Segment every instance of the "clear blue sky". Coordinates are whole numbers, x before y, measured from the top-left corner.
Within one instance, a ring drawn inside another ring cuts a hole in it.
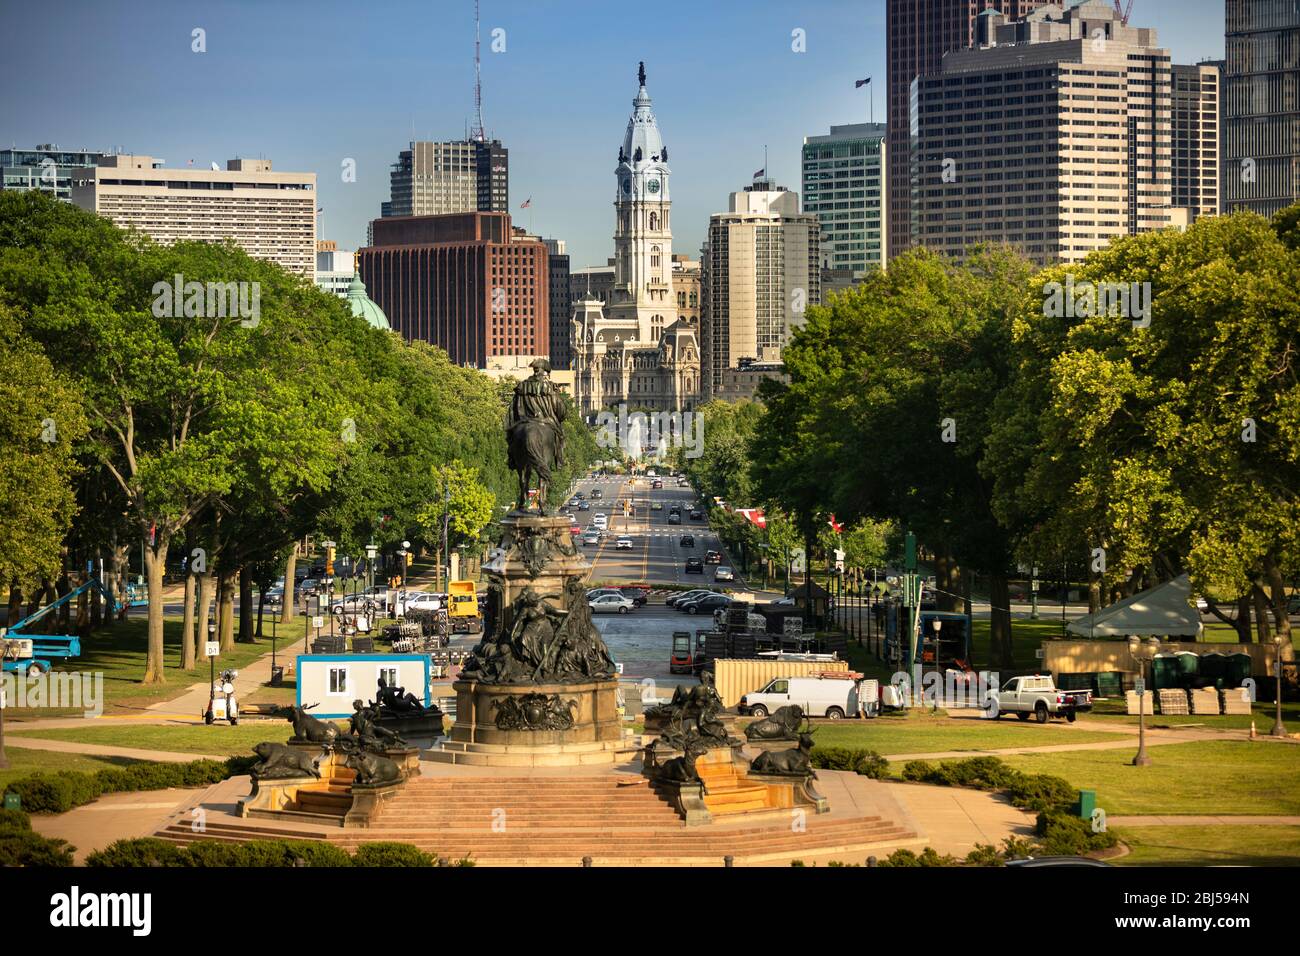
[[[22,146],[51,142],[67,148],[122,148],[166,159],[169,167],[203,166],[239,155],[269,157],[277,169],[315,171],[319,178],[322,236],[356,249],[388,193],[388,167],[410,139],[461,138],[473,112],[473,0],[202,0],[2,0],[0,63],[5,63],[5,95],[0,101],[0,143]],[[670,152],[673,181],[675,251],[697,256],[710,213],[725,209],[727,194],[749,182],[769,147],[769,172],[782,184],[797,190],[801,137],[869,117],[866,89],[854,91],[853,80],[872,75],[877,123],[885,121],[885,0],[663,0],[647,5],[600,0],[482,0],[484,123],[510,150],[512,212],[520,225],[567,240],[576,267],[602,263],[612,253],[614,166],[636,87],[636,61],[645,60],[654,108]],[[1223,56],[1223,0],[1135,0],[1132,24],[1154,27],[1176,63]],[[191,30],[205,29],[207,53],[191,52]],[[342,183],[341,162],[356,160],[357,182]],[[792,30],[806,31],[806,53],[792,53]],[[505,30],[505,52],[493,53],[490,39],[495,28]],[[531,195],[532,210],[517,208]]]

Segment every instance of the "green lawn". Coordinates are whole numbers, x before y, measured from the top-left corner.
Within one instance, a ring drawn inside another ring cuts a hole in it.
[[[1300,814],[1300,747],[1280,743],[1239,741],[1209,741],[1150,747],[1151,765],[1142,768],[1129,765],[1136,749],[1095,750],[1064,753],[1011,755],[1002,758],[1007,764],[1029,773],[1046,773],[1062,777],[1078,788],[1096,790],[1097,804],[1109,814]]]
[[[0,771],[0,792],[11,780],[38,772],[52,773],[65,770],[91,772],[112,767],[121,767],[144,762],[121,757],[107,756],[94,756],[6,747],[6,753],[10,767]]]
[[[293,731],[287,721],[259,720],[240,723],[233,727],[223,723],[207,726],[100,724],[85,727],[10,731],[8,737],[30,737],[111,746],[129,747],[165,751],[222,756],[248,754],[253,746],[264,741],[285,742]]]
[[[1230,826],[1206,827],[1184,826],[1130,827],[1116,828],[1116,833],[1132,850],[1131,854],[1114,860],[1117,865],[1142,866],[1300,866],[1300,827]]]
[[[992,749],[1060,744],[1078,744],[1123,739],[1120,735],[1103,732],[1076,731],[1063,726],[1016,722],[1012,724],[974,719],[957,719],[916,714],[909,716],[885,716],[868,720],[848,720],[818,723],[814,736],[815,745],[866,748],[884,755],[965,750],[975,751]]]

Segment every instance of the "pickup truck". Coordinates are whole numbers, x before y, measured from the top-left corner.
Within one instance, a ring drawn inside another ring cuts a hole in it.
[[[997,718],[1006,713],[1015,713],[1020,720],[1027,720],[1032,714],[1039,723],[1045,723],[1050,716],[1063,717],[1070,722],[1075,721],[1077,713],[1092,710],[1092,691],[1063,691],[1056,688],[1051,676],[1021,676],[1012,678],[1000,688],[997,697]]]

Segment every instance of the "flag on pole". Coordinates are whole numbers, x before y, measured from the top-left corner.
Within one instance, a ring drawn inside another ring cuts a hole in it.
[[[871,77],[866,77],[868,78],[857,80],[855,83],[855,89],[871,83]]]
[[[834,514],[832,513],[829,518],[829,524],[833,531],[837,534],[841,533],[843,530],[843,524],[836,521]]]
[[[531,207],[531,196],[526,201],[522,203],[520,207],[522,209]]]
[[[765,176],[766,168],[764,167],[753,174],[753,178],[757,179]]]

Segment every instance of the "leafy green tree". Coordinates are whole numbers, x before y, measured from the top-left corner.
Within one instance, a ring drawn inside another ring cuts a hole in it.
[[[77,510],[73,482],[78,470],[73,447],[84,437],[87,427],[75,387],[64,376],[57,373],[38,345],[24,335],[12,310],[0,304],[0,582],[55,576],[59,568],[61,547]]]

